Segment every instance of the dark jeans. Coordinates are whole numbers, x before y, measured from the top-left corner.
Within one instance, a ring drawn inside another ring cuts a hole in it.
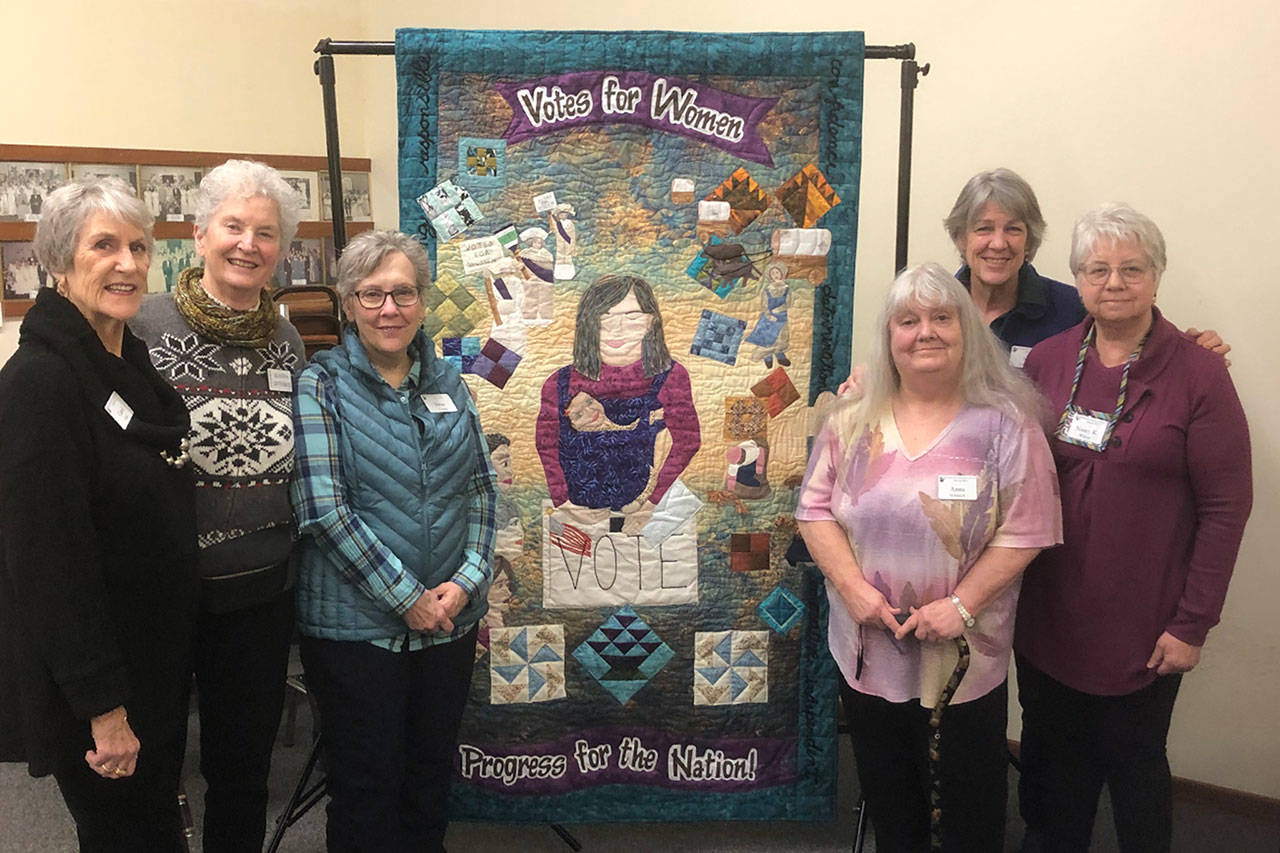
[[[930,849],[928,743],[933,733],[928,723],[930,712],[916,700],[900,704],[857,692],[842,682],[841,695],[850,729],[861,790],[868,807],[878,853],[917,853]],[[940,746],[942,790],[942,842],[945,851],[1002,851],[1007,807],[1007,681],[975,701],[949,706],[943,711]]]
[[[1018,655],[1017,672],[1023,720],[1019,790],[1020,810],[1027,825],[1026,849],[1052,851],[1087,851],[1102,785],[1109,786],[1120,850],[1125,851],[1168,851],[1171,845],[1172,825],[1171,776],[1166,754],[1166,741],[1181,675],[1160,676],[1147,688],[1122,696],[1095,696],[1066,687]]]
[[[282,712],[290,642],[294,623],[294,592],[290,590],[263,604],[225,613],[201,613],[197,631],[195,667],[200,724],[200,770],[207,784],[202,844],[206,853],[260,853],[264,842],[271,754]]]
[[[146,710],[139,708],[130,714],[130,721],[141,744],[134,775],[123,779],[104,779],[88,767],[81,752],[65,757],[55,767],[53,773],[68,809],[75,822],[80,849],[89,853],[133,853],[137,851],[186,851],[186,846],[178,801],[179,780],[186,742],[186,726],[189,690],[187,679],[175,679],[169,697],[155,696],[157,707]]]
[[[448,820],[448,803],[457,735],[471,680],[477,634],[474,629],[455,641],[415,651],[393,653],[366,642],[344,642],[302,637],[301,650],[308,686],[315,696],[320,714],[322,747],[328,772],[327,843],[329,851],[441,851]]]

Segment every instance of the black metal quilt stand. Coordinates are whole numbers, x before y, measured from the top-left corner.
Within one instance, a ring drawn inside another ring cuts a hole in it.
[[[322,89],[334,248],[336,255],[340,255],[347,241],[342,185],[334,55],[395,56],[395,41],[340,41],[324,37],[313,50],[319,55],[312,66]],[[916,48],[913,42],[899,45],[866,45],[863,56],[868,60],[901,60],[899,142],[897,180],[897,213],[894,275],[906,266],[908,251],[914,92],[920,77],[929,74],[930,64],[921,65],[915,61]],[[324,777],[311,782],[320,760],[320,742],[317,731],[308,761],[285,810],[279,817],[267,853],[276,853],[286,830],[323,799],[327,790]],[[863,848],[867,822],[866,800],[860,800],[853,849],[857,853]],[[551,823],[550,827],[576,853],[582,845],[561,824]],[[847,733],[847,725],[842,718],[837,731]]]

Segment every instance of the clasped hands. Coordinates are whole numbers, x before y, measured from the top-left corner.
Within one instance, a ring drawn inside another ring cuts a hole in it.
[[[860,624],[875,627],[884,627],[900,640],[914,633],[917,639],[926,642],[940,642],[960,636],[965,627],[958,611],[949,598],[937,599],[918,608],[911,607],[904,621],[898,624],[902,609],[890,606],[882,593],[869,583],[861,579],[854,582],[840,594],[850,615]]]
[[[404,622],[413,630],[421,632],[450,632],[454,627],[452,620],[463,608],[469,600],[468,594],[454,581],[445,581],[437,586],[426,590],[403,615]]]

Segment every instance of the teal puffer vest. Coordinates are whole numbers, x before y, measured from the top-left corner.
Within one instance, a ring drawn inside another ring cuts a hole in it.
[[[421,364],[418,386],[411,391],[391,388],[371,365],[354,329],[347,329],[342,346],[317,354],[307,369],[328,378],[336,392],[341,435],[340,450],[346,497],[354,512],[427,589],[450,579],[462,563],[471,496],[467,491],[480,456],[481,434],[475,406],[455,366],[435,356],[431,340],[420,330],[414,342]],[[337,640],[391,639],[408,630],[403,618],[371,599],[324,560],[313,537],[303,536],[299,590],[299,628],[304,635]],[[453,621],[456,629],[476,623],[487,609],[486,589],[481,588]],[[422,394],[448,394],[457,411],[433,414],[423,401]]]

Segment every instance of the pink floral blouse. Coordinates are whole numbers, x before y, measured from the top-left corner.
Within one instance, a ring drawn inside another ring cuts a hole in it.
[[[875,427],[862,430],[850,443],[841,440],[829,422],[816,439],[795,517],[803,521],[835,520],[846,530],[862,575],[902,612],[950,594],[987,547],[1040,548],[1062,543],[1061,510],[1054,464],[1041,428],[1032,419],[1017,419],[995,408],[965,407],[923,452],[913,459],[904,450],[891,411]],[[955,666],[955,643],[922,643],[912,636],[898,642],[886,629],[857,625],[828,580],[830,649],[847,682],[856,690],[895,702],[918,699],[930,707]],[[983,697],[1007,677],[1017,599],[1021,577],[978,612],[975,626],[965,631],[972,654],[969,669],[952,701],[960,703]],[[948,476],[961,499],[940,499],[940,476]]]

